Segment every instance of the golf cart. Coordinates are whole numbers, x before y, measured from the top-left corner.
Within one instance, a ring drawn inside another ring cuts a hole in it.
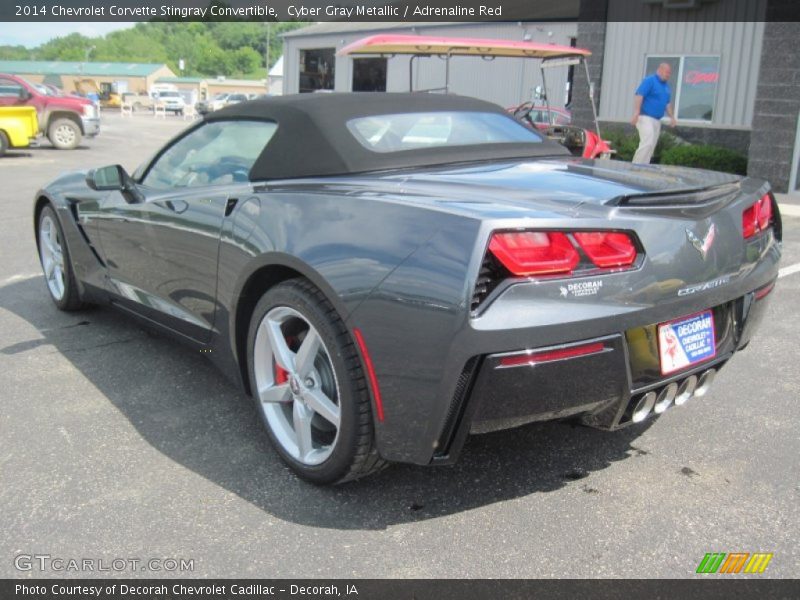
[[[403,55],[410,56],[409,67],[409,91],[413,91],[413,76],[415,60],[421,57],[438,57],[445,61],[445,81],[443,87],[425,91],[449,92],[450,81],[450,59],[455,56],[470,56],[490,60],[499,57],[539,59],[543,85],[537,92],[549,113],[550,107],[546,91],[545,71],[549,68],[583,64],[588,81],[590,81],[585,58],[591,54],[588,50],[573,47],[520,41],[471,38],[455,38],[432,36],[400,35],[388,35],[380,34],[367,37],[347,45],[337,53],[341,56],[352,55],[356,56],[365,55],[388,57]],[[597,119],[593,85],[590,85],[590,97],[595,126],[593,131],[569,125],[552,125],[540,130],[543,134],[567,147],[573,155],[588,158],[608,158],[613,152],[607,142],[601,138]],[[525,107],[530,108],[530,103],[520,105],[513,115],[533,128],[533,123],[526,123]]]

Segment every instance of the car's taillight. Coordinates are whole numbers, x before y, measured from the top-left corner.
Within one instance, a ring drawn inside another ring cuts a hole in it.
[[[556,232],[543,232],[523,231],[497,233],[493,235],[488,248],[492,253],[513,275],[522,276],[570,273],[576,267],[580,260],[580,255],[564,233]]]
[[[616,232],[575,232],[574,236],[579,245],[594,264],[602,268],[624,266],[629,266],[633,264],[637,253],[635,245],[628,234]]]
[[[582,261],[577,247],[570,239],[567,232],[520,231],[522,232],[501,232],[493,234],[489,246],[490,251],[511,274],[519,276],[571,274]],[[570,233],[579,247],[595,267],[606,268],[632,266],[636,259],[637,251],[633,238],[629,234],[622,232],[595,231]]]
[[[509,277],[575,277],[600,274],[605,270],[634,269],[641,249],[633,233],[613,231],[523,231],[497,231],[492,234],[486,254],[483,259],[471,300],[471,310],[477,310],[498,286]]]
[[[742,214],[742,225],[743,237],[747,239],[756,235],[756,234],[769,228],[773,220],[773,214],[772,199],[770,194],[764,194],[759,200],[744,210]]]

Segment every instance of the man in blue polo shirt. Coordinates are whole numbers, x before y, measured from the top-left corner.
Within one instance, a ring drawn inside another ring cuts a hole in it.
[[[661,127],[661,120],[665,113],[669,115],[671,127],[675,127],[676,123],[673,113],[671,101],[671,91],[668,82],[672,72],[671,67],[668,63],[661,63],[655,73],[644,78],[635,92],[634,107],[634,113],[631,123],[636,126],[640,137],[640,142],[632,162],[642,164],[649,164],[658,141]]]

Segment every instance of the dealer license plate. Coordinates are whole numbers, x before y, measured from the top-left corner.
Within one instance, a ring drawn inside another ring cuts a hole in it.
[[[714,357],[716,353],[715,343],[714,322],[712,311],[704,312],[659,325],[658,332],[660,362],[662,375],[666,375]]]

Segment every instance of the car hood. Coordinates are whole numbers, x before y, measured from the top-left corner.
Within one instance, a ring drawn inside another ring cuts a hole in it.
[[[647,165],[637,165],[615,160],[592,160],[577,158],[530,160],[432,169],[414,173],[396,173],[381,177],[401,184],[404,190],[436,195],[446,195],[454,199],[468,200],[478,197],[496,202],[500,199],[510,202],[546,199],[574,204],[592,203],[613,204],[623,198],[639,196],[684,194],[710,188],[739,183],[742,177],[724,173],[679,167]]]

